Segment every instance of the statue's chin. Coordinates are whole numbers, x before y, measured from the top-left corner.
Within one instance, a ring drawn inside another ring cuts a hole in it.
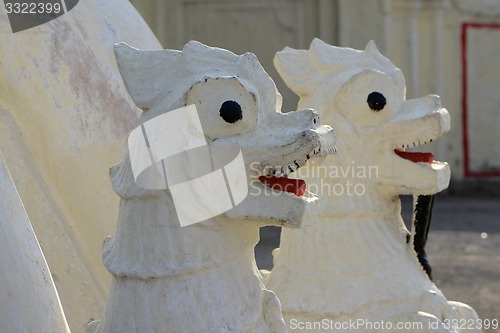
[[[227,218],[236,220],[241,219],[254,219],[262,220],[262,225],[273,225],[293,227],[301,227],[306,220],[305,216],[316,207],[319,199],[317,196],[307,191],[301,196],[291,193],[278,191],[267,187],[262,184],[258,184],[260,185],[251,187],[247,196],[241,203],[232,209],[224,213]]]
[[[393,178],[388,177],[386,182],[389,184],[396,185],[398,194],[417,195],[429,195],[438,193],[448,188],[451,175],[448,163],[436,161],[430,164],[413,172],[409,171],[405,173],[405,179],[398,182]]]

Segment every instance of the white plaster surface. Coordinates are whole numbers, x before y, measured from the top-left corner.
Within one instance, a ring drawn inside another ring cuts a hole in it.
[[[118,201],[110,186],[106,170],[126,151],[125,138],[137,120],[138,112],[126,91],[117,68],[113,53],[113,45],[119,41],[127,41],[143,48],[160,48],[158,41],[128,1],[124,0],[83,0],[66,14],[45,24],[13,34],[4,10],[0,12],[0,89],[2,93],[0,101],[0,146],[50,267],[71,327],[74,332],[82,332],[87,322],[102,311],[109,282],[107,272],[102,266],[101,254],[102,240],[113,232],[116,221]]]
[[[194,41],[187,44],[182,51],[170,50],[154,51],[138,50],[123,44],[116,45],[117,61],[125,83],[133,99],[144,111],[140,120],[152,122],[158,116],[187,105],[195,104],[208,142],[213,152],[219,149],[241,149],[245,162],[247,178],[254,186],[243,202],[231,210],[202,222],[184,227],[180,226],[170,190],[143,189],[135,183],[129,156],[111,169],[111,179],[115,190],[121,198],[120,211],[116,234],[105,241],[103,252],[104,264],[113,276],[112,286],[102,320],[88,325],[88,332],[187,332],[286,332],[279,301],[273,293],[264,287],[254,259],[254,247],[259,238],[259,226],[265,225],[300,226],[317,204],[317,196],[298,196],[282,192],[272,194],[256,179],[271,167],[294,165],[294,161],[305,164],[307,154],[320,155],[319,148],[326,149],[336,141],[331,127],[320,125],[315,110],[303,110],[284,114],[280,112],[281,98],[273,82],[261,66],[254,55],[249,53],[239,56],[222,49],[212,48]],[[233,123],[226,123],[219,114],[220,106],[229,99],[238,103],[242,111],[242,119]],[[164,143],[183,138],[164,132]],[[200,169],[211,163],[208,157],[197,161]],[[197,197],[185,197],[196,208]],[[221,162],[214,153],[212,160],[216,167]]]
[[[421,328],[412,330],[422,332],[459,332],[445,325],[448,320],[476,320],[477,316],[473,309],[464,304],[448,302],[445,297],[426,275],[417,260],[411,239],[408,244],[406,238],[408,233],[401,217],[400,194],[430,194],[439,192],[448,186],[450,172],[447,163],[435,161],[431,164],[410,162],[394,154],[394,148],[412,147],[438,138],[450,130],[450,120],[447,110],[443,109],[437,96],[429,96],[413,100],[405,100],[405,84],[403,75],[388,59],[380,55],[373,43],[369,43],[365,51],[334,47],[315,39],[308,50],[286,49],[276,55],[275,63],[284,80],[300,97],[299,107],[312,107],[317,109],[324,121],[335,129],[338,140],[339,154],[327,157],[322,166],[312,166],[299,176],[306,177],[310,187],[316,185],[320,190],[321,201],[315,223],[299,232],[282,229],[280,248],[274,251],[274,268],[267,276],[266,285],[277,294],[281,301],[286,322],[290,326],[295,321],[309,323],[325,319],[343,323],[358,319],[374,323],[391,322],[393,332],[398,323],[421,323]],[[382,93],[386,99],[386,106],[380,111],[373,111],[367,104],[367,96],[374,91]],[[343,331],[342,327],[334,329],[330,326],[324,331]],[[357,331],[370,331],[369,327],[359,326]]]
[[[48,267],[30,222],[15,186],[3,158],[0,153],[0,287],[0,331],[8,333],[24,332],[29,333],[70,333],[69,328],[65,318],[57,292]]]

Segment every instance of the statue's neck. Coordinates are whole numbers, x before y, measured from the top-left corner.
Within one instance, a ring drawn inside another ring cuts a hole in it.
[[[143,278],[173,276],[180,275],[226,264],[239,260],[243,257],[253,255],[253,248],[258,240],[258,228],[243,222],[228,223],[223,217],[215,218],[189,226],[181,227],[178,221],[174,205],[171,196],[164,190],[161,195],[144,198],[140,197],[121,200],[117,230],[115,235],[104,244],[104,261],[109,270],[116,275],[127,276],[133,276]]]
[[[399,198],[390,188],[377,184],[372,181],[362,181],[356,178],[332,178],[319,179],[319,183],[315,182],[320,188],[318,193],[321,199],[321,216],[339,218],[353,216],[370,219],[379,216],[395,215],[399,216],[401,211],[401,206]]]

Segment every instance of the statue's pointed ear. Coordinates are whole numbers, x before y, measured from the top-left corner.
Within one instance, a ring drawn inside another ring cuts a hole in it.
[[[399,68],[396,67],[388,58],[381,54],[377,47],[375,42],[371,39],[367,44],[364,51],[365,57],[370,58],[372,62],[375,62],[379,67],[384,69],[383,71],[387,74],[391,76],[395,84],[399,87],[404,91],[406,91],[406,85],[404,76]]]
[[[174,63],[180,54],[180,51],[168,50],[140,50],[132,47],[124,43],[119,43],[114,46],[115,55],[120,73],[127,89],[135,104],[142,109],[146,110],[150,108],[161,92],[164,85],[168,81],[167,74],[171,70]]]
[[[316,74],[316,70],[306,50],[299,50],[286,47],[283,51],[277,52],[274,58],[274,64],[281,77],[288,87],[298,95],[304,95],[309,82]]]
[[[369,53],[377,54],[380,53],[378,49],[374,40],[370,40],[367,44],[365,48],[365,52],[366,51]]]

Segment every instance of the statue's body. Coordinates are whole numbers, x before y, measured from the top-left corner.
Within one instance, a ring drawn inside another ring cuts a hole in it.
[[[143,123],[171,110],[195,103],[206,136],[212,148],[223,147],[241,149],[244,157],[248,180],[254,182],[246,199],[232,210],[197,224],[180,227],[170,190],[155,190],[141,188],[135,183],[129,156],[121,163],[111,168],[111,179],[115,190],[121,198],[120,210],[116,235],[106,240],[103,255],[104,264],[113,276],[113,280],[104,315],[101,321],[89,325],[88,331],[105,333],[124,332],[286,332],[279,301],[273,293],[264,287],[254,261],[254,248],[259,238],[259,226],[269,224],[297,227],[301,225],[306,213],[317,206],[317,196],[306,197],[284,192],[267,195],[263,193],[267,187],[256,179],[282,165],[304,164],[307,159],[327,148],[321,142],[334,142],[334,137],[330,127],[319,125],[316,113],[310,109],[281,115],[281,98],[272,81],[252,54],[237,56],[228,51],[209,47],[196,42],[189,42],[182,51],[141,51],[122,44],[116,47],[117,61],[126,85],[135,103],[145,111],[140,119]],[[231,123],[221,117],[221,105],[228,101],[236,102],[242,109],[242,118]],[[256,193],[253,189],[259,189],[262,193]]]
[[[274,268],[267,278],[266,286],[275,291],[282,303],[283,313],[288,324],[294,325],[326,319],[341,323],[359,319],[374,323],[391,322],[395,332],[397,322],[420,323],[413,331],[436,332],[454,331],[444,325],[454,319],[476,319],[477,315],[472,308],[460,303],[449,302],[428,277],[420,265],[400,214],[401,208],[399,194],[426,195],[437,193],[448,186],[450,175],[448,164],[434,161],[432,154],[403,152],[405,148],[417,146],[439,138],[450,129],[449,113],[441,107],[439,96],[429,96],[413,100],[405,100],[405,82],[402,73],[370,43],[365,51],[333,47],[315,39],[309,51],[286,49],[276,55],[275,63],[284,80],[300,97],[299,107],[311,107],[317,109],[324,122],[334,127],[339,141],[339,153],[328,157],[322,166],[308,168],[311,179],[321,190],[322,202],[316,223],[298,232],[282,230],[280,248],[274,252]],[[359,325],[358,331],[369,331],[369,327]],[[326,326],[341,331],[345,331],[345,327]]]

